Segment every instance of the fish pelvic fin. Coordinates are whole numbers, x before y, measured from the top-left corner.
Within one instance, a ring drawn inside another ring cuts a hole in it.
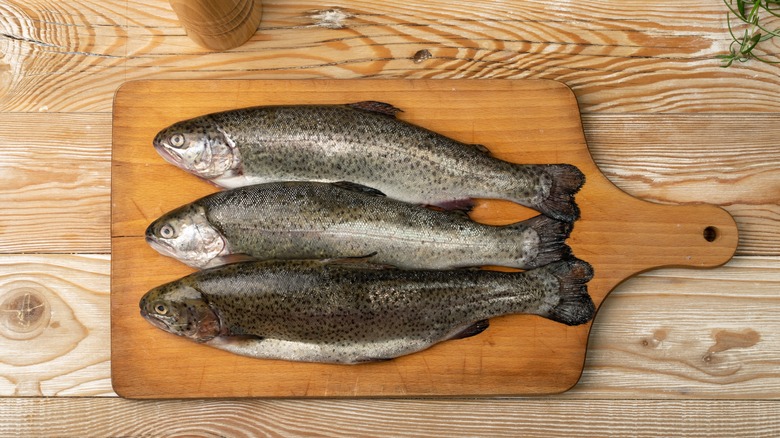
[[[475,322],[453,336],[449,339],[461,339],[470,337],[475,336],[481,333],[486,330],[489,326],[489,319],[483,319]]]
[[[527,268],[530,269],[540,267],[556,261],[569,259],[573,256],[571,249],[565,242],[568,238],[573,227],[572,223],[557,220],[543,215],[539,215],[530,219],[514,224],[506,226],[509,228],[530,228],[534,230],[539,239],[537,257],[528,262]]]
[[[404,111],[390,104],[382,102],[376,101],[362,101],[348,104],[346,105],[350,107],[356,109],[380,114],[388,116],[395,117],[397,113]]]
[[[461,213],[466,215],[472,210],[475,205],[474,199],[468,198],[464,198],[462,199],[455,199],[435,204],[428,204],[424,205],[424,207],[435,210],[442,211],[449,211]]]
[[[536,208],[541,212],[556,219],[568,222],[573,222],[578,219],[580,215],[580,211],[574,199],[575,194],[581,189],[585,182],[585,176],[576,166],[568,164],[554,164],[552,165],[546,165],[545,169],[552,181],[552,186],[548,195]]]
[[[242,253],[232,253],[216,257],[210,261],[210,262],[203,266],[203,268],[208,268],[230,264],[237,263],[253,261],[260,260],[255,257],[248,254]]]
[[[591,320],[595,315],[595,306],[587,290],[587,283],[593,276],[593,268],[586,262],[576,258],[551,264],[541,269],[549,269],[554,276],[559,279],[559,301],[549,312],[546,318],[571,326],[583,324]]]

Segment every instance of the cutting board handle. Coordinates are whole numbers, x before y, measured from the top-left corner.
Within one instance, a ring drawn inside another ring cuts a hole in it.
[[[722,265],[729,261],[735,253],[739,241],[737,224],[729,212],[719,206],[703,203],[679,205],[660,204],[633,197],[612,184],[598,169],[592,159],[583,163],[589,178],[577,199],[582,207],[582,217],[575,225],[570,242],[577,256],[585,260],[595,260],[598,268],[590,291],[599,304],[615,286],[636,274],[653,269],[667,267],[711,268]]]
[[[227,50],[243,44],[255,33],[259,25],[262,13],[262,6],[260,0],[169,0],[170,4],[177,15],[188,36],[199,45],[212,50]]]

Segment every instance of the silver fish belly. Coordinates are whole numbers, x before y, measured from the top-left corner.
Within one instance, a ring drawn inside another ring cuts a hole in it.
[[[372,189],[351,184],[335,184],[304,182],[284,182],[247,186],[215,193],[167,213],[148,225],[146,239],[157,251],[195,267],[211,267],[241,259],[310,259],[364,257],[370,262],[412,269],[443,269],[474,266],[495,265],[526,269],[538,267],[570,256],[570,249],[565,242],[571,229],[571,224],[540,215],[525,221],[505,226],[492,226],[474,222],[463,213],[440,211],[391,199]]]
[[[206,345],[251,357],[300,361],[351,364],[392,358],[420,351],[442,341],[476,335],[487,328],[487,319],[508,314],[532,314],[570,325],[584,324],[594,316],[595,307],[587,292],[586,284],[592,276],[592,268],[578,259],[553,263],[538,269],[514,273],[475,270],[443,271],[414,271],[382,268],[371,264],[315,261],[274,261],[237,263],[198,272],[151,290],[140,300],[141,315],[156,327]]]
[[[382,102],[360,102],[347,105],[310,105],[253,107],[211,114],[179,122],[160,131],[154,139],[154,146],[163,158],[179,167],[223,187],[231,188],[252,184],[289,180],[329,182],[348,181],[378,189],[390,197],[412,203],[435,205],[445,208],[458,208],[475,198],[508,199],[557,219],[572,222],[580,215],[573,197],[584,182],[584,174],[574,166],[567,164],[514,164],[492,157],[484,146],[465,144],[394,117],[400,110]]]

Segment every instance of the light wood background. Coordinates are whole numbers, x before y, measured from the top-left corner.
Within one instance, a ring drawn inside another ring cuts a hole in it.
[[[777,436],[780,429],[780,207],[780,68],[753,62],[722,70],[714,56],[728,50],[725,6],[716,0],[576,1],[332,1],[324,10],[322,2],[264,2],[262,28],[247,44],[225,53],[209,53],[187,39],[167,1],[0,0],[0,311],[0,395],[0,436],[299,435],[388,434],[412,436],[625,435]],[[110,385],[109,316],[109,257],[111,118],[113,94],[121,84],[131,79],[304,78],[538,78],[559,80],[572,88],[578,99],[589,146],[598,166],[614,183],[633,196],[664,203],[708,202],[725,207],[737,220],[741,240],[735,259],[715,270],[666,269],[645,273],[620,285],[605,302],[593,324],[584,374],[573,390],[555,397],[481,399],[129,401],[116,398]]]

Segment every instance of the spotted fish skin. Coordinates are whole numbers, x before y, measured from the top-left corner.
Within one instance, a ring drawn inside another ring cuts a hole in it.
[[[275,261],[237,263],[197,272],[149,291],[140,301],[141,315],[158,328],[216,348],[251,357],[298,361],[351,364],[392,358],[422,350],[442,341],[476,335],[487,327],[487,319],[508,314],[534,314],[568,325],[584,324],[594,316],[595,307],[587,292],[586,282],[593,276],[592,268],[583,261],[574,259],[553,263],[538,269],[513,273],[481,270],[427,271],[390,269],[370,264],[338,261]]]
[[[146,233],[147,241],[158,251],[197,268],[217,266],[234,260],[236,256],[255,259],[298,259],[368,257],[369,262],[413,269],[445,269],[475,266],[493,265],[530,269],[571,256],[571,250],[565,242],[571,230],[571,224],[540,215],[525,221],[504,226],[491,226],[475,222],[460,212],[438,211],[388,198],[372,189],[351,184],[336,184],[305,182],[280,182],[254,185],[218,192],[166,213],[148,226]]]
[[[225,188],[232,188],[252,184],[289,180],[329,182],[348,181],[378,189],[390,197],[407,202],[453,208],[476,198],[506,199],[537,210],[544,214],[562,221],[573,222],[580,214],[573,197],[584,182],[584,174],[574,166],[567,164],[515,164],[492,157],[484,146],[466,144],[394,117],[401,110],[382,102],[361,102],[347,105],[306,105],[253,107],[210,114],[175,123],[159,132],[153,142],[160,155],[171,163]]]

